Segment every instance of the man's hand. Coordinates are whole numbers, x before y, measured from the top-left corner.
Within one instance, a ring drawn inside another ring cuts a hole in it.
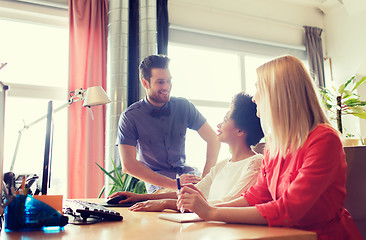
[[[144,199],[142,194],[138,194],[130,192],[116,192],[112,194],[106,199],[110,199],[114,197],[120,196],[124,196],[126,199],[120,201],[119,204],[135,202],[137,202],[142,201],[146,199]]]
[[[180,180],[181,184],[188,184],[190,183],[195,184],[199,182],[202,178],[198,176],[189,174],[183,174],[180,176]]]

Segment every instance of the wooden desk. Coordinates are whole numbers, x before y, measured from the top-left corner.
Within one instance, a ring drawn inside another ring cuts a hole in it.
[[[133,240],[137,239],[150,240],[158,239],[161,240],[172,240],[176,239],[181,240],[193,240],[200,239],[204,240],[231,239],[255,239],[288,240],[292,239],[301,240],[316,240],[316,233],[294,229],[238,224],[227,224],[220,222],[207,222],[185,223],[182,224],[165,220],[158,219],[157,215],[162,214],[159,212],[132,212],[125,208],[112,208],[116,211],[120,212],[124,219],[120,222],[104,222],[88,225],[75,225],[69,224],[65,226],[63,230],[52,233],[46,233],[42,231],[28,232],[6,232],[2,231],[0,239],[24,239],[28,240],[35,239],[39,239],[86,240],[92,240],[96,239],[107,240],[115,240],[124,239]]]

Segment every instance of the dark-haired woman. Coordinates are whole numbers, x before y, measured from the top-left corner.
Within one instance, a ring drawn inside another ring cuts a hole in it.
[[[232,154],[231,158],[222,161],[216,164],[206,176],[202,180],[192,187],[200,190],[204,198],[208,200],[211,204],[216,203],[229,201],[240,196],[241,193],[246,190],[256,182],[261,166],[263,155],[255,153],[251,147],[257,144],[264,136],[259,119],[256,115],[256,106],[252,100],[252,96],[242,93],[235,95],[232,101],[231,106],[222,123],[218,124],[218,140],[228,144]],[[156,194],[136,194],[128,192],[120,192],[109,196],[112,197],[122,195],[128,198],[119,203],[149,200],[144,202],[140,202],[131,207],[130,210],[135,211],[161,211],[165,209],[173,209],[177,210],[176,203],[177,196],[175,192]],[[185,177],[192,177],[185,175],[180,176],[183,184],[185,181]]]

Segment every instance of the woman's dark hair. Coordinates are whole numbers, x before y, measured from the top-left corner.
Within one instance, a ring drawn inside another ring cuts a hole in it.
[[[248,94],[242,92],[237,94],[233,98],[231,105],[231,111],[230,118],[234,120],[235,125],[238,129],[247,133],[247,137],[246,141],[249,146],[256,145],[264,136],[261,126],[260,119],[256,116],[257,110],[257,106],[252,100],[253,97]]]
[[[140,79],[144,79],[143,78],[149,82],[150,82],[151,74],[151,69],[154,68],[160,68],[164,69],[168,68],[168,67],[170,60],[167,56],[163,55],[153,55],[146,57],[140,64],[139,68],[140,72]]]

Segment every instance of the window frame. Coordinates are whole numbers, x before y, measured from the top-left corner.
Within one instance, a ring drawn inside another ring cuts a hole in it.
[[[69,23],[68,14],[68,7],[60,1],[53,3],[51,2],[46,5],[46,1],[34,1],[29,0],[25,1],[8,1],[0,2],[0,20],[18,21],[26,23],[38,24],[48,26],[62,28],[68,28]],[[12,91],[7,92],[9,97],[46,98],[52,98],[56,100],[67,100],[66,96],[67,90],[60,87],[52,87],[40,85],[26,84],[22,84],[5,82]]]
[[[305,46],[295,46],[256,40],[222,34],[214,33],[200,30],[190,29],[174,26],[170,26],[169,31],[169,39],[168,46],[174,45],[183,47],[203,49],[221,52],[223,51],[230,53],[237,54],[239,60],[241,89],[238,91],[246,91],[247,82],[246,78],[245,61],[247,56],[254,56],[274,58],[283,55],[292,55],[297,57],[306,63],[307,62],[307,58]],[[198,108],[203,107],[208,107],[224,109],[228,109],[230,105],[230,102],[217,101],[187,98],[191,102]],[[194,156],[186,152],[187,158],[187,164],[203,169],[203,162],[194,162],[194,160],[190,160],[190,157],[197,159],[200,154],[196,149]],[[222,145],[218,161],[228,157],[230,157],[228,147],[225,143],[224,145]],[[190,132],[188,138],[197,139],[197,136],[191,135]]]
[[[69,25],[68,8],[67,1],[59,0],[60,4],[51,4],[43,5],[48,2],[41,3],[43,1],[25,0],[20,1],[17,0],[13,1],[0,1],[0,20],[20,22],[27,24],[33,24],[56,28],[61,28],[67,30]],[[3,81],[8,86],[10,91],[7,91],[8,101],[14,98],[23,98],[39,100],[50,100],[67,103],[68,84],[64,87],[58,87],[40,84],[14,83]],[[13,148],[8,149],[9,155],[13,157]],[[42,116],[35,115],[33,119],[27,119],[31,121]],[[62,189],[61,195],[67,193],[66,189]],[[67,171],[67,162],[65,161],[65,171]],[[25,141],[19,145],[26,145]],[[22,174],[18,170],[16,174]],[[66,128],[68,127],[68,123],[66,122]],[[2,59],[2,61],[6,61],[6,59]],[[66,183],[62,183],[67,187]],[[55,189],[57,193],[59,189]],[[64,1],[66,4],[60,2]],[[57,179],[57,181],[64,179]],[[53,107],[59,107],[57,105]],[[67,151],[67,144],[66,146],[65,145]]]
[[[215,33],[207,31],[194,29],[171,25],[169,28],[169,40],[168,44],[172,44],[195,48],[205,48],[214,51],[224,51],[238,54],[240,63],[239,63],[241,74],[241,91],[246,91],[245,59],[245,57],[249,55],[271,57],[272,58],[283,55],[291,55],[297,57],[307,63],[306,46],[298,46],[275,43],[271,42],[240,37],[225,34]],[[223,108],[228,106],[229,102],[191,99],[187,99],[197,106],[218,107]]]

